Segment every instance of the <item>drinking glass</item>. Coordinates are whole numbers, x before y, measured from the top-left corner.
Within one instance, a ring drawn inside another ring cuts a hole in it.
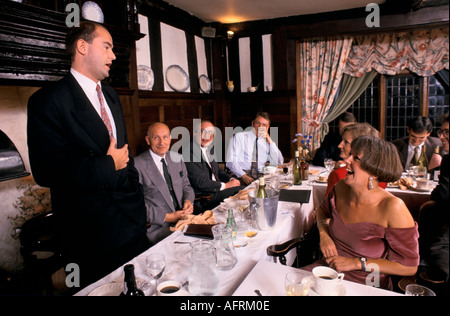
[[[434,292],[428,288],[417,284],[410,284],[406,286],[406,289],[405,294],[408,296],[436,296]]]
[[[333,160],[330,158],[326,158],[324,161],[324,165],[330,174],[333,169],[335,164]]]
[[[285,281],[285,289],[287,296],[307,296],[309,292],[309,289],[311,285],[311,280],[303,274],[298,272],[290,272],[286,274]]]
[[[146,257],[146,266],[147,272],[155,281],[155,289],[156,289],[158,281],[158,280],[162,275],[165,269],[166,265],[164,254],[160,253],[152,253]]]

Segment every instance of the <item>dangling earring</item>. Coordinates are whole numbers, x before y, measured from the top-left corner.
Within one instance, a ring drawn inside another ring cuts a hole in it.
[[[373,177],[369,177],[369,181],[368,188],[369,190],[373,190],[374,189],[372,179],[373,181]]]

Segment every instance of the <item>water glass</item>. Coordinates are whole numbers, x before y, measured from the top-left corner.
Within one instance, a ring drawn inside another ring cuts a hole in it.
[[[329,173],[333,170],[335,164],[333,160],[331,158],[328,158],[324,159],[324,165]]]
[[[309,292],[309,289],[312,283],[309,277],[306,277],[303,273],[297,272],[290,272],[286,274],[285,281],[285,289],[287,296],[307,296]]]

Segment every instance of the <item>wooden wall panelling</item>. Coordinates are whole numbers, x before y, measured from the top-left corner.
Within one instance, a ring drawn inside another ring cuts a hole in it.
[[[386,76],[384,75],[380,75],[378,91],[379,95],[378,100],[379,98],[379,124],[378,129],[380,132],[380,137],[385,140],[386,130],[385,128],[386,124],[386,106],[387,102],[386,85]]]
[[[192,133],[192,123],[194,118],[200,118],[214,120],[214,99],[212,95],[196,93],[159,92],[158,92],[139,91],[139,108],[140,118],[139,116],[140,133],[137,144],[137,152],[139,153],[148,148],[144,138],[148,128],[152,123],[159,122],[163,122],[168,125],[171,129],[178,126],[184,126]]]
[[[187,51],[188,69],[190,81],[190,84],[191,92],[198,93],[200,92],[199,82],[198,77],[199,79],[198,71],[197,56],[195,44],[195,39],[193,34],[188,34],[190,33],[185,32],[186,36]]]
[[[251,66],[252,86],[257,87],[259,93],[264,91],[264,76],[263,53],[262,38],[259,34],[258,36],[252,36],[250,39]]]

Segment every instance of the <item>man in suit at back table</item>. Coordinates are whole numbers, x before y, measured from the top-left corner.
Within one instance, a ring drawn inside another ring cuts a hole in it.
[[[214,125],[209,121],[205,120],[198,125],[194,127],[194,139],[192,143],[190,155],[190,161],[185,163],[187,168],[190,182],[193,187],[196,194],[211,195],[211,199],[204,204],[202,210],[198,210],[199,212],[216,207],[226,198],[235,194],[245,187],[240,185],[240,181],[232,177],[220,168],[217,163],[214,154],[211,153],[211,149],[215,131]]]
[[[407,131],[409,135],[406,137],[394,140],[392,142],[397,148],[404,170],[409,170],[410,167],[414,165],[414,159],[418,159],[422,150],[423,146],[425,146],[427,159],[430,160],[436,146],[440,146],[442,151],[442,143],[437,137],[430,137],[433,127],[432,122],[426,117],[414,117],[408,121]]]
[[[147,231],[147,237],[153,245],[171,234],[170,227],[176,224],[180,220],[193,213],[193,203],[195,196],[194,192],[190,184],[186,167],[181,155],[177,153],[169,151],[171,142],[170,130],[166,124],[162,123],[154,123],[148,129],[147,135],[145,139],[150,148],[135,158],[135,164],[139,174],[139,181],[143,185],[146,210],[148,219],[151,224]]]
[[[126,128],[119,99],[115,91],[100,81],[109,76],[110,66],[115,59],[112,37],[103,26],[90,22],[81,22],[79,27],[73,27],[68,32],[66,40],[66,49],[71,57],[71,70],[64,78],[37,91],[30,99],[28,105],[28,144],[30,161],[33,175],[38,184],[50,188],[53,212],[57,222],[63,257],[67,263],[76,263],[79,267],[81,286],[85,286],[102,277],[147,249],[149,245],[146,236],[146,214],[142,190],[134,164],[133,158],[128,150]]]

